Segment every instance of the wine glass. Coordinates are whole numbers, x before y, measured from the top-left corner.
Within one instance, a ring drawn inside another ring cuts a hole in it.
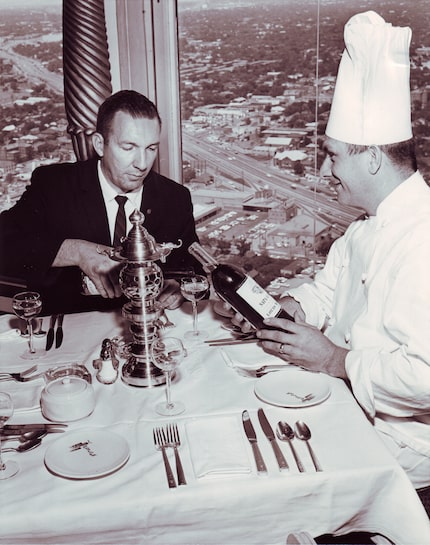
[[[209,283],[207,278],[202,275],[191,275],[186,277],[181,278],[180,288],[181,292],[185,299],[191,301],[193,310],[193,330],[185,333],[185,338],[196,338],[194,339],[205,338],[208,336],[207,332],[198,330],[197,325],[198,316],[197,307],[197,302],[205,296],[209,288]]]
[[[171,378],[172,372],[181,362],[187,354],[181,340],[174,337],[163,337],[155,340],[151,347],[152,360],[156,367],[163,371],[166,377],[166,402],[157,404],[155,408],[157,413],[164,416],[168,416],[180,414],[185,410],[184,404],[180,402],[171,402]]]
[[[40,314],[42,307],[42,301],[39,293],[32,291],[25,291],[17,294],[13,297],[12,306],[15,314],[20,318],[24,319],[27,323],[27,329],[29,336],[29,350],[20,356],[25,359],[34,359],[40,357],[40,355],[36,353],[34,346],[34,336],[32,323],[32,319],[36,317]]]
[[[11,397],[8,393],[0,392],[0,480],[3,480],[13,476],[19,471],[19,465],[14,461],[8,461],[7,463],[3,461],[1,453],[1,432],[5,423],[13,414],[13,402]]]

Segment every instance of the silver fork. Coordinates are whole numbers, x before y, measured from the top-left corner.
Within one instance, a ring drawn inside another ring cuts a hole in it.
[[[183,485],[187,484],[184,473],[183,468],[178,450],[178,448],[181,444],[178,429],[176,424],[169,424],[166,426],[167,440],[167,445],[174,449],[176,465],[178,482],[179,485]]]
[[[236,364],[223,348],[220,349],[221,354],[227,366],[233,369],[243,376],[254,377],[260,377],[269,372],[276,371],[287,367],[287,364],[270,364],[264,365],[256,369],[250,369],[242,367]]]
[[[268,373],[278,371],[287,367],[287,365],[283,364],[278,365],[274,364],[275,365],[265,365],[260,367],[256,369],[249,369],[235,365],[234,369],[241,375],[251,377],[258,378]]]
[[[0,372],[0,380],[14,380],[19,382],[23,382],[31,380],[40,376],[45,373],[39,373],[30,377],[28,375],[32,373],[37,369],[37,365],[35,365],[30,368],[21,372],[17,373],[10,373]]]
[[[162,451],[163,460],[165,468],[169,488],[173,488],[176,487],[176,484],[172,470],[166,453],[167,441],[163,430],[159,428],[153,428],[153,434],[154,442],[156,449]]]

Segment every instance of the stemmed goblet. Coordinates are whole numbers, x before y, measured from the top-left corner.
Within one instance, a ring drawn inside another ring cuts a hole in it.
[[[171,379],[172,373],[181,362],[187,354],[181,340],[174,337],[165,337],[156,339],[151,346],[151,354],[154,365],[164,372],[166,379],[166,403],[161,402],[156,405],[155,409],[157,413],[164,416],[168,416],[180,414],[186,409],[182,402],[171,402]]]
[[[193,315],[193,330],[185,333],[185,338],[196,338],[194,339],[205,338],[208,336],[207,332],[199,330],[197,326],[198,317],[197,304],[206,294],[209,288],[209,283],[207,278],[202,275],[190,275],[181,279],[180,287],[182,295],[186,299],[192,303]]]
[[[27,330],[29,334],[29,350],[20,356],[25,359],[35,359],[41,356],[36,353],[34,346],[34,336],[32,324],[32,319],[38,316],[42,309],[42,301],[39,293],[32,291],[25,291],[17,294],[13,297],[12,304],[15,315],[23,319],[27,322]]]
[[[0,392],[0,480],[4,480],[15,475],[19,470],[18,464],[14,461],[8,461],[7,463],[3,461],[1,453],[1,432],[6,421],[12,416],[14,411],[12,398],[8,393]]]

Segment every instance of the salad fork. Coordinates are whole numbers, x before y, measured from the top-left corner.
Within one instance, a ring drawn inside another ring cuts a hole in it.
[[[166,452],[167,442],[164,432],[161,428],[153,428],[153,436],[154,442],[156,449],[162,451],[163,460],[165,468],[169,488],[173,488],[177,486],[172,471]]]
[[[167,440],[167,445],[174,449],[175,458],[177,471],[178,484],[183,485],[187,484],[184,473],[179,453],[178,448],[181,444],[177,424],[169,424],[166,426]]]

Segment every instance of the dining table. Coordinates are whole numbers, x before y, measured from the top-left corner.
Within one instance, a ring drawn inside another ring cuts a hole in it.
[[[131,386],[122,379],[121,370],[128,356],[119,356],[119,377],[112,385],[98,382],[94,362],[99,358],[103,339],[130,340],[130,325],[119,311],[66,314],[63,321],[62,346],[45,351],[46,336],[36,336],[35,346],[40,358],[30,361],[22,358],[29,341],[21,334],[17,318],[11,314],[0,315],[0,372],[18,372],[37,364],[38,372],[73,363],[85,366],[91,376],[95,399],[94,409],[89,416],[66,422],[62,431],[47,434],[38,447],[24,452],[4,452],[3,459],[17,461],[20,468],[15,476],[0,482],[0,543],[7,545],[53,544],[220,545],[282,545],[290,532],[306,531],[314,537],[329,533],[337,536],[360,530],[379,534],[382,542],[403,545],[422,545],[430,543],[430,522],[410,480],[386,447],[344,380],[304,370],[266,353],[257,342],[210,343],[208,339],[234,338],[228,328],[229,318],[219,311],[219,301],[214,297],[198,303],[198,328],[208,334],[206,340],[185,338],[185,332],[192,329],[193,319],[190,302],[165,313],[174,325],[159,329],[159,335],[181,338],[188,353],[177,369],[171,385],[172,400],[184,402],[185,412],[175,416],[161,416],[154,410],[157,403],[165,399],[165,384],[149,387]],[[0,381],[0,391],[8,391],[17,402],[9,425],[52,423],[41,412],[40,398],[47,381],[44,375],[30,382]],[[312,433],[309,443],[295,436],[290,442],[275,440],[288,467],[280,469],[272,443],[265,435],[258,416],[261,408],[274,431],[281,420],[293,427],[298,420],[306,423]],[[176,486],[169,487],[162,452],[154,445],[154,429],[176,424],[180,441],[177,451],[182,463],[186,484],[178,484],[174,448],[164,449]],[[253,447],[243,428],[243,411],[247,411],[267,471],[257,471]],[[97,465],[90,440],[99,433],[103,437]],[[252,371],[264,365],[284,364],[279,370],[257,376]],[[75,452],[79,465],[61,465]],[[311,457],[310,445],[322,469],[317,471]],[[46,315],[41,326],[47,331],[50,319]],[[300,472],[291,445],[304,468]]]

